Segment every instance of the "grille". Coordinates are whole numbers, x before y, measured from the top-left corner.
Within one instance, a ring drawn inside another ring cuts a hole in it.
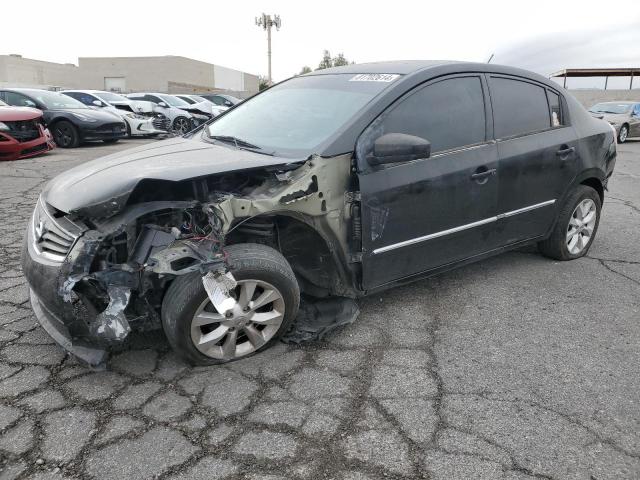
[[[3,122],[9,127],[9,134],[19,142],[25,142],[37,139],[40,135],[39,124],[38,120],[28,120],[26,121],[7,121]]]
[[[65,218],[54,218],[52,214],[47,209],[42,200],[39,200],[33,215],[32,236],[33,244],[37,253],[50,260],[62,262],[65,258],[78,237],[81,229]],[[75,234],[70,231],[71,229],[76,230]]]
[[[25,155],[39,152],[48,150],[48,146],[46,142],[31,148],[23,149],[21,152],[22,155]]]
[[[96,128],[96,132],[103,133],[120,132],[124,132],[126,129],[125,125],[122,123],[109,123]]]

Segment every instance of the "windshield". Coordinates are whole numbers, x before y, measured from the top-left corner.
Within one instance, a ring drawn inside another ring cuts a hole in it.
[[[590,107],[589,111],[596,113],[603,113],[622,114],[627,113],[631,110],[632,106],[631,104],[621,103],[600,103]]]
[[[131,100],[121,95],[109,92],[97,92],[96,95],[97,96],[107,102],[121,102],[123,101],[128,102]]]
[[[159,97],[169,105],[174,107],[181,108],[189,105],[187,102],[177,97],[176,97],[169,95],[158,95]]]
[[[41,103],[48,109],[87,109],[88,107],[73,98],[66,95],[54,92],[45,91],[31,90],[27,94]]]
[[[181,96],[183,97],[178,97],[183,100],[189,104],[193,104],[197,102],[196,101],[186,96]]]
[[[238,105],[208,126],[207,131],[209,137],[232,137],[254,145],[267,152],[282,156],[305,157],[318,152],[319,146],[346,124],[366,103],[388,86],[390,82],[374,81],[355,81],[359,77],[352,74],[334,74],[296,77],[274,87]]]
[[[209,102],[209,100],[197,95],[190,95],[189,99],[190,98],[195,102]]]

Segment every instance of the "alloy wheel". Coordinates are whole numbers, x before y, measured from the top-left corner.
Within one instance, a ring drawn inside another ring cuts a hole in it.
[[[65,147],[71,144],[73,139],[73,133],[70,127],[64,125],[60,126],[57,126],[55,130],[55,140],[60,146]]]
[[[595,203],[592,199],[588,198],[581,201],[575,208],[569,221],[566,238],[567,246],[569,253],[576,255],[582,252],[587,246],[592,238],[596,223],[597,217],[597,208]]]
[[[190,125],[188,119],[187,119],[183,117],[180,117],[176,119],[174,124],[174,128],[178,133],[183,134],[187,133],[190,129]]]
[[[253,353],[273,338],[280,328],[284,320],[285,314],[285,303],[282,294],[272,285],[264,281],[248,279],[250,280],[239,280],[236,288],[231,293],[235,300],[234,306],[225,312],[218,312],[208,298],[200,306],[191,320],[191,338],[194,345],[200,352],[209,357],[221,360],[229,361]]]
[[[625,142],[628,136],[628,129],[626,126],[622,126],[620,131],[619,134],[619,142],[621,143]]]

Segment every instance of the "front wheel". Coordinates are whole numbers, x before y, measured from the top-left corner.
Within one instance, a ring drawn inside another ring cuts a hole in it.
[[[581,184],[569,197],[563,206],[558,216],[557,222],[552,233],[549,238],[539,243],[539,250],[546,256],[559,260],[572,260],[586,255],[595,237],[599,223],[602,203],[599,194],[592,188]]]
[[[290,265],[280,253],[272,248],[257,244],[237,244],[226,248],[229,268],[237,282],[237,287],[229,293],[234,298],[233,306],[224,312],[217,311],[206,293],[199,273],[181,276],[174,280],[163,299],[162,312],[163,327],[168,340],[174,350],[192,364],[201,365],[220,364],[239,359],[263,350],[272,345],[289,329],[297,314],[300,300],[299,287]]]
[[[71,122],[64,120],[60,120],[53,125],[52,133],[55,143],[62,148],[74,148],[78,146],[80,141],[78,130]]]
[[[173,130],[177,133],[181,135],[185,134],[191,130],[191,123],[189,119],[183,116],[179,116],[174,120],[173,125]]]
[[[618,143],[623,143],[627,140],[629,131],[629,129],[627,125],[622,125],[618,134]]]

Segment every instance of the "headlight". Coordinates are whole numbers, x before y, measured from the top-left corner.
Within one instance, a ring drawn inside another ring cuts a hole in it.
[[[145,116],[134,113],[127,113],[126,116],[133,119],[144,120],[148,119]]]
[[[79,119],[83,121],[90,122],[97,122],[97,120],[96,119],[84,114],[80,113],[72,112],[73,115]]]
[[[0,131],[9,131],[10,129],[5,123],[1,122],[0,123]]]

